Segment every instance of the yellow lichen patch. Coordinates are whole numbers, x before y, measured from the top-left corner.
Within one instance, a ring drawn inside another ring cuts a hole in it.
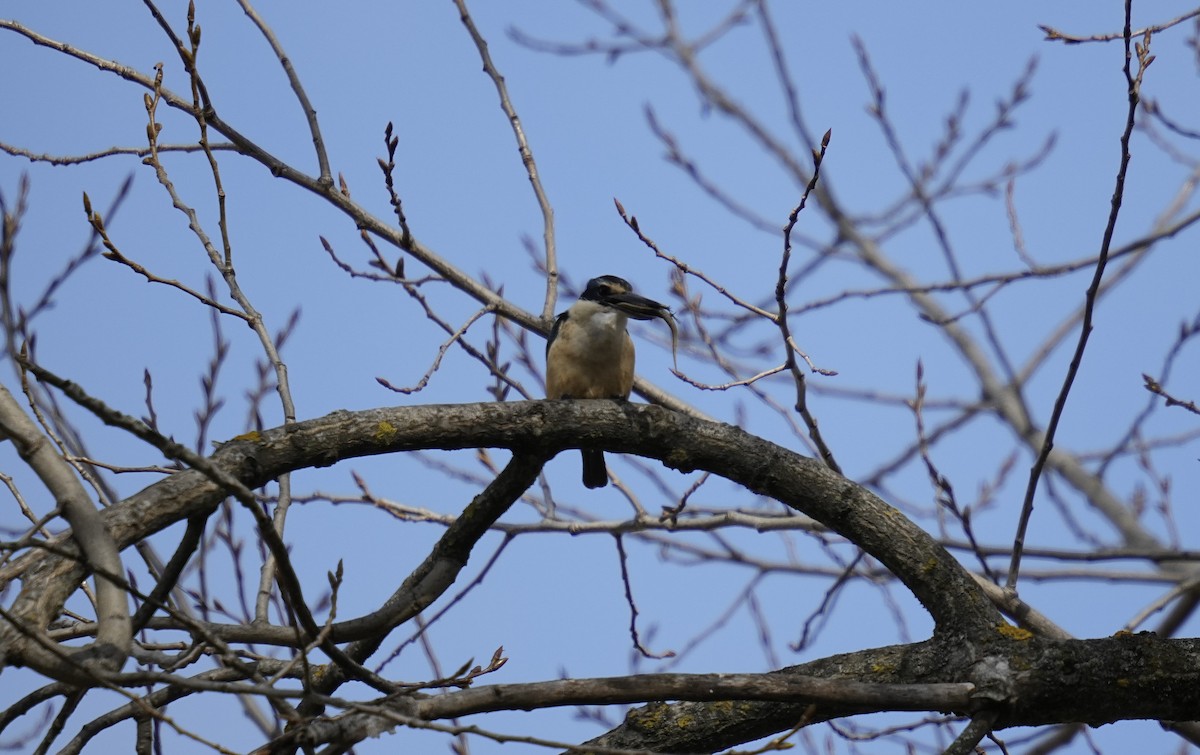
[[[871,665],[871,672],[878,674],[889,674],[894,673],[897,669],[896,665],[892,663],[882,663],[876,662]]]
[[[382,444],[386,444],[392,441],[397,436],[398,431],[394,425],[386,421],[380,421],[377,426],[373,437],[376,442]]]
[[[232,438],[230,442],[239,441],[245,441],[258,442],[262,440],[262,437],[260,432],[256,430],[241,434]]]
[[[664,703],[652,703],[642,708],[634,708],[627,712],[626,721],[632,726],[642,731],[652,731],[661,725],[669,709]]]
[[[1025,629],[1007,624],[999,624],[997,630],[1000,634],[1010,639],[1022,641],[1027,640],[1033,637],[1033,633]]]
[[[710,704],[711,709],[723,715],[728,716],[737,713],[741,706],[735,701],[723,700],[721,701],[715,701]]]

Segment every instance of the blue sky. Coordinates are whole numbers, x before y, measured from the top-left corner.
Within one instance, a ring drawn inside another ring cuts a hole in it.
[[[852,213],[882,213],[905,188],[875,120],[852,40],[860,38],[884,86],[898,137],[915,162],[928,157],[962,91],[970,93],[962,131],[983,128],[1034,58],[1029,99],[963,174],[970,184],[1055,144],[1038,169],[1017,179],[1014,199],[1030,254],[1045,265],[1095,254],[1108,212],[1125,109],[1120,43],[1068,46],[1045,41],[1039,23],[1083,36],[1120,30],[1123,4],[1110,1],[967,3],[783,3],[772,8],[809,127],[834,134],[824,168],[827,184]],[[701,102],[686,75],[660,54],[559,56],[515,43],[512,32],[568,44],[609,38],[604,23],[578,3],[475,3],[471,9],[519,112],[554,210],[560,268],[576,284],[601,273],[619,274],[651,298],[669,300],[669,267],[641,245],[613,210],[615,196],[660,246],[756,302],[772,292],[782,238],[729,217],[666,160],[646,121],[647,108],[722,188],[779,228],[802,190],[741,129]],[[382,218],[391,215],[377,165],[387,121],[399,137],[397,184],[415,235],[460,268],[491,280],[530,312],[540,311],[545,282],[534,271],[524,240],[540,246],[542,221],[507,123],[452,2],[263,3],[257,7],[284,45],[316,108],[335,174],[343,175],[356,199]],[[221,156],[238,279],[274,331],[299,310],[299,323],[284,349],[300,418],[383,405],[488,400],[484,371],[454,348],[425,391],[405,398],[376,383],[415,384],[444,338],[397,287],[349,279],[328,260],[319,235],[360,268],[367,258],[354,226],[306,192],[273,179],[260,165]],[[513,542],[483,585],[430,632],[447,669],[503,645],[512,660],[496,682],[623,673],[630,653],[625,606],[611,536],[530,535]],[[107,261],[94,259],[67,282],[35,325],[42,362],[129,414],[143,414],[143,371],[152,372],[162,427],[190,441],[212,342],[209,312]],[[798,343],[832,378],[814,378],[813,410],[849,477],[862,480],[912,439],[914,419],[906,408],[849,402],[820,391],[825,386],[911,396],[920,358],[932,398],[974,399],[977,389],[942,334],[894,298],[851,301],[806,313],[792,323]],[[130,196],[106,225],[124,253],[162,275],[201,289],[212,268],[149,169],[130,156],[59,168],[0,154],[0,191],[11,203],[23,173],[32,185],[11,279],[16,299],[28,306],[89,239],[80,193],[102,209],[131,174]],[[1194,229],[1156,251],[1103,305],[1059,435],[1059,447],[1082,453],[1111,446],[1147,401],[1140,374],[1157,374],[1182,321],[1196,318]],[[73,154],[145,143],[142,90],[6,32],[0,35],[0,69],[6,70],[0,140],[38,153]],[[201,3],[196,15],[204,31],[200,65],[219,114],[264,148],[312,173],[316,164],[302,113],[273,54],[235,3]],[[287,537],[314,595],[339,558],[347,565],[343,617],[371,609],[425,552],[440,529],[397,522],[368,507],[311,503],[295,509]],[[10,0],[2,12],[32,29],[145,72],[164,61],[166,87],[183,93],[188,85],[169,46],[142,5]],[[680,648],[746,590],[752,572],[737,567],[669,564],[647,543],[629,551],[643,627],[656,627],[651,646]],[[827,582],[779,573],[755,586],[783,664],[898,640],[875,588],[857,587],[844,594],[819,644],[799,654],[786,650]],[[380,495],[444,513],[460,511],[479,485],[429,474],[429,458],[366,459],[295,475],[296,489],[353,496],[352,469]],[[702,52],[705,70],[801,155],[757,27],[748,23]],[[1078,636],[1110,635],[1162,588],[1064,580],[1022,584],[1022,595]],[[1049,330],[1080,303],[1091,272],[1002,290],[989,304],[1014,362],[1024,364]],[[943,214],[966,276],[1020,269],[1002,197],[973,195],[947,201]],[[638,329],[640,375],[712,415],[803,451],[803,440],[744,393],[702,393],[671,377],[662,331]],[[1143,236],[1187,180],[1188,172],[1139,132],[1115,244]],[[1144,91],[1180,123],[1196,124],[1196,63],[1186,23],[1156,38]],[[1013,445],[1010,431],[982,419],[933,451],[963,501],[973,500]],[[248,330],[229,319],[222,325],[232,350],[218,387],[227,399],[210,437],[242,433],[259,349]],[[763,670],[770,665],[743,610],[677,670]],[[1156,453],[1157,472],[1170,476],[1183,546],[1195,549],[1196,444]],[[629,515],[618,493],[578,488],[576,455],[564,454],[547,467],[561,502],[607,520]],[[928,227],[919,222],[884,241],[891,258],[923,280],[948,279]],[[982,540],[998,546],[1010,542],[1030,457],[1022,452],[995,505],[975,519]],[[172,155],[163,161],[211,234],[217,231],[210,179],[201,157]],[[503,716],[481,725],[577,741],[601,731],[562,712]],[[807,279],[789,302],[794,309],[843,291],[881,283],[854,264],[836,264]],[[161,462],[156,454],[78,413],[77,421],[110,462],[134,465]],[[1044,424],[1074,344],[1074,330],[1027,386],[1027,397]],[[734,532],[730,541],[762,558],[820,560],[814,541]],[[1120,724],[1092,733],[1108,753],[1151,736],[1163,752],[1178,745],[1152,724]],[[920,466],[909,465],[884,490],[898,506],[929,507],[934,495]],[[1029,541],[1036,546],[1079,546],[1048,499],[1040,499]],[[1123,497],[1150,484],[1134,459],[1115,464],[1108,483]],[[431,301],[457,325],[477,309],[446,287],[429,288]],[[651,512],[673,501],[625,461],[613,469],[637,487]],[[684,31],[700,33],[731,6],[680,4]],[[1183,351],[1169,389],[1196,400],[1197,354]],[[1191,7],[1161,0],[1135,7],[1135,25],[1166,22]],[[1166,436],[1196,428],[1195,415],[1161,409],[1149,429]],[[911,597],[892,587],[914,640],[928,634],[929,622]],[[224,703],[231,749],[257,742],[235,705]],[[195,124],[164,111],[162,141],[195,141]],[[396,677],[428,677],[425,659],[410,650],[385,670]],[[830,241],[828,222],[811,207],[796,228],[805,238]],[[704,488],[704,506],[752,504],[728,485]],[[1108,544],[1115,534],[1069,493],[1073,514]],[[689,358],[680,364],[696,380],[724,382],[718,371]],[[622,1],[619,10],[653,26],[653,4]],[[163,12],[182,30],[186,3],[162,3]],[[115,481],[127,495],[154,478],[130,475]],[[764,384],[786,406],[791,388],[778,377]],[[481,472],[469,454],[433,457]],[[17,469],[12,449],[0,446],[0,472]],[[669,489],[678,496],[693,479],[669,473]],[[1170,530],[1150,511],[1146,526],[1165,539]],[[721,306],[720,295],[693,281],[707,305]],[[500,542],[494,537],[473,560],[476,570]],[[268,425],[282,422],[277,403],[266,402]],[[181,721],[210,713],[180,704]],[[516,376],[537,397],[537,380],[521,371]],[[406,735],[359,751],[387,751]],[[155,541],[168,553],[177,531]],[[473,753],[500,749],[474,739]],[[815,253],[800,244],[797,266]],[[482,344],[490,323],[471,333]]]

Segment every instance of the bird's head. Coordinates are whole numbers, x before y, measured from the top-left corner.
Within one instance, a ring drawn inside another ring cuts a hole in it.
[[[590,279],[579,300],[593,302],[600,306],[613,309],[637,320],[661,319],[670,327],[672,338],[672,351],[673,359],[677,359],[679,335],[675,320],[668,306],[661,303],[633,293],[631,284],[625,279],[609,274]]]
[[[624,279],[610,274],[590,279],[580,299],[586,301],[593,301],[603,306],[615,309],[635,319],[643,320],[656,319],[668,319],[670,311],[666,305],[633,293],[631,284]]]

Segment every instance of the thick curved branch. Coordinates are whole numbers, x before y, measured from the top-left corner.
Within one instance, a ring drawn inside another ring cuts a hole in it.
[[[925,532],[869,491],[814,461],[728,425],[701,420],[653,406],[603,401],[534,401],[526,402],[415,406],[344,412],[275,429],[224,445],[211,459],[212,465],[252,488],[294,470],[362,456],[425,449],[505,448],[546,458],[564,449],[586,447],[642,455],[683,471],[707,470],[779,501],[814,518],[860,546],[896,574],[933,615],[941,633],[983,634],[1003,620],[965,570]],[[184,518],[210,510],[228,494],[226,489],[198,470],[189,470],[167,478],[103,512],[105,523],[120,547],[125,547]],[[54,555],[31,552],[0,569],[0,587],[15,578],[22,577],[22,592],[12,607],[14,612],[43,627],[55,616],[84,573],[80,565]],[[223,639],[294,644],[292,629],[254,626],[220,633]],[[365,639],[349,621],[332,626],[333,642]]]

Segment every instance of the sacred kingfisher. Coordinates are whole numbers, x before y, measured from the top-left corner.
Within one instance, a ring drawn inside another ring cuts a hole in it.
[[[627,400],[631,393],[634,374],[635,350],[627,329],[628,317],[643,320],[659,318],[669,323],[674,334],[675,325],[667,306],[633,293],[631,284],[620,277],[605,275],[589,280],[580,298],[566,311],[557,316],[547,344],[546,394],[548,399],[606,399]],[[582,449],[583,483],[588,488],[604,487],[609,480],[602,450]]]

